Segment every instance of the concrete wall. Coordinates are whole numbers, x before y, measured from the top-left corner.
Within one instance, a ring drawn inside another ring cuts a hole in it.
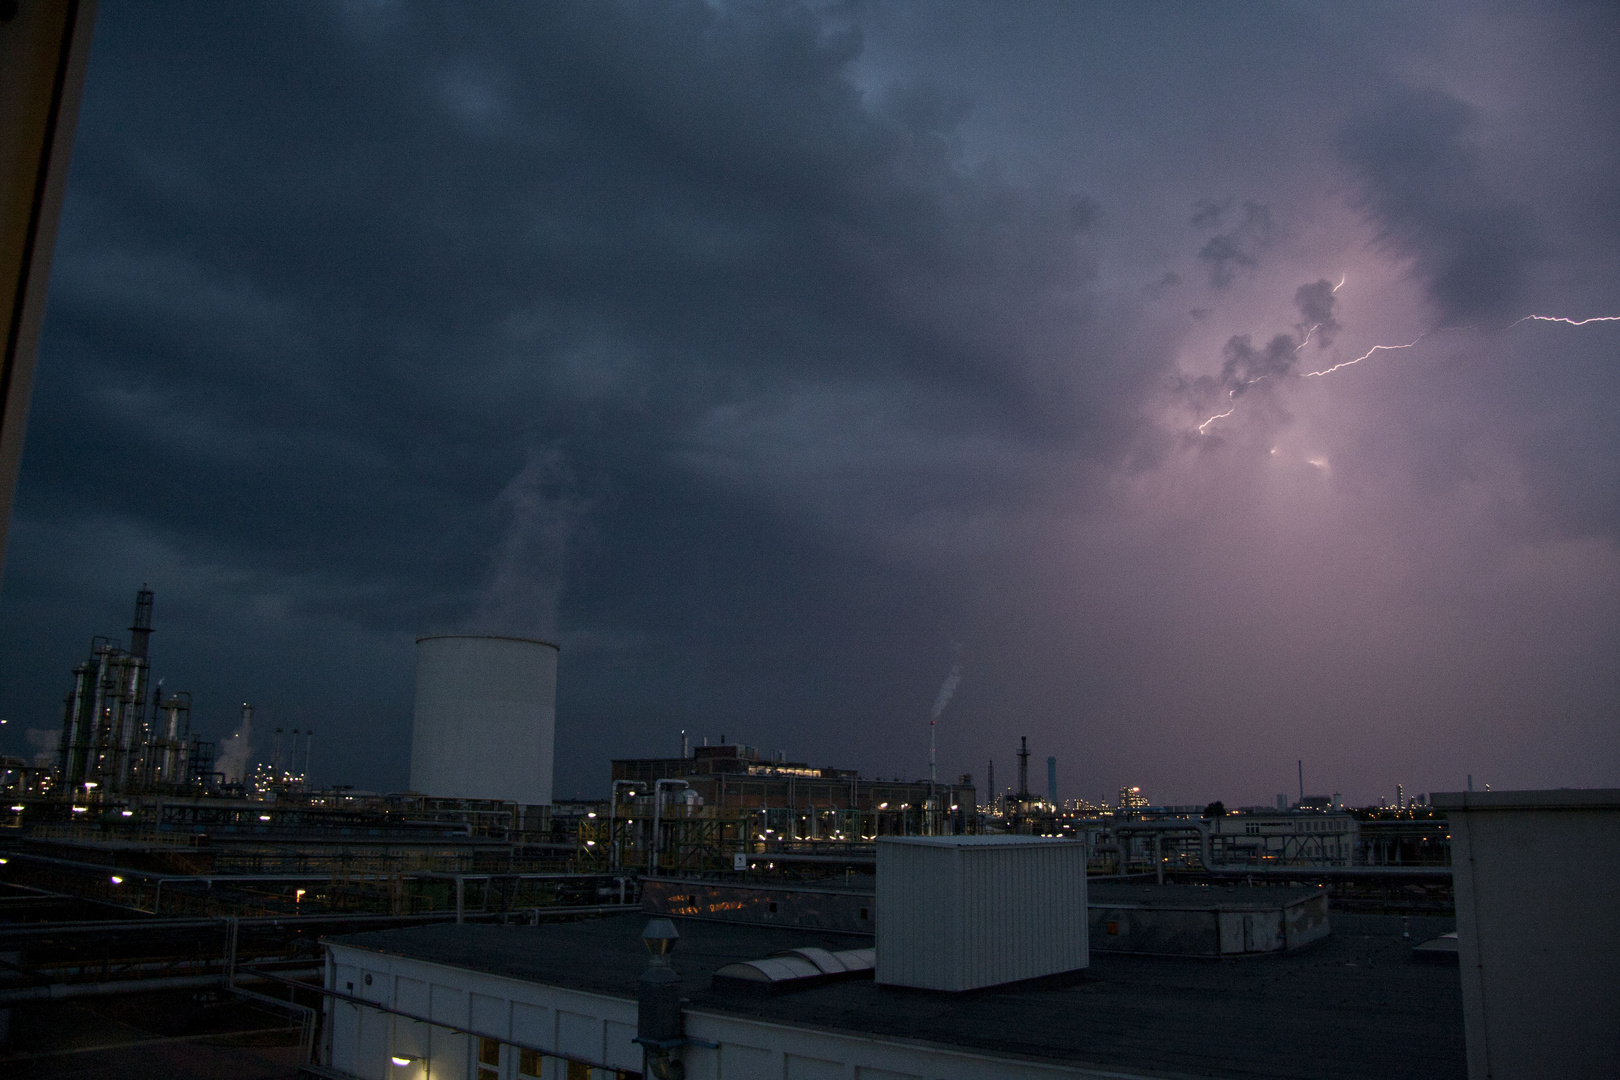
[[[1468,1066],[1470,1080],[1515,1080],[1545,1077],[1620,1077],[1620,789],[1433,794],[1431,801],[1450,821]]]
[[[1100,898],[1090,906],[1090,946],[1093,951],[1165,955],[1217,956],[1294,950],[1328,935],[1327,896],[1319,895],[1306,899],[1278,900],[1273,907],[1254,902],[1223,906],[1217,903],[1201,908],[1190,905],[1107,903]]]
[[[326,986],[382,1005],[425,1016],[503,1041],[499,1079],[518,1080],[519,1044],[602,1065],[591,1080],[613,1076],[607,1069],[641,1070],[641,1051],[635,1044],[636,1001],[508,978],[330,943]],[[1009,1056],[970,1052],[921,1041],[879,1037],[689,1009],[683,1011],[686,1036],[714,1046],[692,1045],[680,1051],[689,1080],[757,1080],[763,1076],[795,1080],[1129,1080],[1139,1073],[1044,1064]],[[329,1068],[367,1080],[471,1080],[475,1037],[395,1016],[363,1005],[328,999]],[[563,1080],[565,1069],[557,1059],[549,1059],[542,1080]],[[413,1059],[405,1067],[391,1064],[394,1053]]]

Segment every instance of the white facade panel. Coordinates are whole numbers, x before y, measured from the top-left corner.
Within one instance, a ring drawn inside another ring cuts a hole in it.
[[[1587,1078],[1620,1076],[1620,919],[1615,918],[1620,887],[1620,789],[1433,793],[1431,803],[1447,817],[1452,837],[1452,858],[1468,1073],[1471,1080],[1518,1080],[1536,1077]]]
[[[689,1080],[754,1080],[764,1076],[814,1075],[832,1065],[843,1078],[899,1080],[924,1076],[936,1080],[1125,1080],[1146,1075],[1127,1070],[1050,1063],[911,1040],[685,1009],[685,1031],[696,1042],[680,1051]],[[373,998],[380,1006],[407,1011],[390,993],[397,973],[399,986],[430,984],[435,989],[457,989],[510,1002],[514,1044],[561,1054],[557,1030],[566,1015],[572,1033],[600,1048],[601,1056],[582,1059],[609,1068],[641,1070],[640,1048],[629,1041],[635,1029],[637,1001],[527,981],[331,943],[330,988],[346,993],[347,974],[362,966],[377,966]],[[352,1075],[387,1080],[429,1080],[471,1072],[471,1041],[438,1028],[345,1001],[329,1001],[327,1065]],[[430,1034],[408,1069],[390,1065],[390,1054],[406,1052],[397,1039],[408,1028],[423,1028]],[[560,1060],[547,1059],[548,1078],[565,1076]],[[360,1032],[376,1032],[369,1040]]]
[[[411,766],[411,789],[435,797],[502,800],[527,805],[549,804],[552,800],[557,662],[558,650],[554,644],[526,639],[480,636],[440,636],[418,638]]]
[[[508,1013],[508,1002],[503,999],[483,994],[474,993],[471,997],[471,1018],[469,1026],[481,1034],[505,1040],[510,1037],[510,1025]]]
[[[949,991],[961,991],[1083,969],[1090,963],[1084,841],[1026,836],[883,837],[878,843],[877,892],[876,978],[879,983]]]

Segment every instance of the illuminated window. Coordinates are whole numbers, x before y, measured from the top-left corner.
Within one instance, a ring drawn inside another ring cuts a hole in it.
[[[541,1078],[545,1055],[530,1049],[524,1049],[520,1051],[519,1062],[519,1076],[529,1078]]]
[[[496,1039],[480,1037],[478,1041],[478,1058],[476,1080],[500,1080],[499,1069],[501,1053],[501,1043]]]

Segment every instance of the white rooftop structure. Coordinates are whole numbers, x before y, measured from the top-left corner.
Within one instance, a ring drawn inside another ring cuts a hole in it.
[[[878,841],[876,901],[876,979],[879,983],[947,991],[961,991],[1075,971],[1090,964],[1085,844],[1083,840],[1011,835],[885,837]]]

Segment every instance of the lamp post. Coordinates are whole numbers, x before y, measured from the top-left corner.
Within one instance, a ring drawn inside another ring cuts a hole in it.
[[[612,784],[610,803],[610,829],[609,833],[610,853],[610,871],[618,869],[620,860],[619,845],[616,829],[616,812],[620,797],[619,790],[621,786],[646,788],[645,782],[636,780],[615,780]]]

